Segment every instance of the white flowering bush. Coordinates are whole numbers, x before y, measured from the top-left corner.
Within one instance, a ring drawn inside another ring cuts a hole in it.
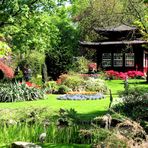
[[[107,92],[107,87],[104,80],[100,79],[91,78],[91,76],[89,79],[85,81],[85,89],[88,91],[105,92],[103,93]]]
[[[101,79],[96,77],[89,77],[86,79],[80,75],[74,74],[76,75],[67,75],[67,77],[66,77],[62,80],[61,85],[65,85],[66,86],[73,91],[78,91],[82,92],[80,91],[96,92],[106,93],[107,91],[107,87],[104,80]]]

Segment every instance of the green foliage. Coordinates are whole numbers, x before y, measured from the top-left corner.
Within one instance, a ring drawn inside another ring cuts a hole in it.
[[[77,55],[77,49],[76,51],[78,44],[78,36],[79,38],[78,32],[75,27],[72,23],[70,19],[68,17],[65,10],[61,9],[58,13],[59,13],[57,17],[53,17],[53,21],[59,32],[58,39],[59,40],[55,43],[57,44],[53,44],[52,49],[47,53],[46,62],[48,70],[48,75],[52,77],[55,81],[62,73],[65,73],[69,71],[71,69],[73,61],[73,57],[76,53]]]
[[[0,83],[0,102],[12,102],[25,101],[29,101],[41,99],[44,99],[44,91],[36,88],[34,87],[29,87],[24,83],[20,83],[22,84],[15,82],[17,83]]]
[[[81,126],[74,126],[72,125],[71,127],[67,126],[58,127],[52,122],[49,123],[51,124],[46,127],[46,131],[47,135],[45,139],[45,144],[41,144],[38,139],[39,135],[44,132],[43,126],[44,125],[40,123],[36,123],[29,126],[25,123],[20,123],[17,125],[11,125],[7,126],[7,124],[4,124],[4,126],[1,126],[0,129],[2,131],[0,135],[1,139],[1,144],[6,144],[8,145],[16,140],[19,141],[31,141],[35,143],[38,143],[38,145],[47,145],[47,143],[51,143],[55,145],[54,146],[57,144],[66,144],[71,145],[71,143],[75,143],[76,144],[81,143],[82,147],[87,147],[87,146],[83,144],[99,145],[98,146],[102,145],[106,145],[116,147],[126,148],[125,143],[119,140],[113,134],[111,137],[111,132],[104,129],[99,128],[97,129],[93,129],[87,130],[89,129],[84,129],[84,125],[82,130]],[[61,147],[62,145],[58,146]],[[76,145],[73,146],[76,147]]]
[[[62,81],[62,85],[63,84],[65,85],[74,91],[86,91],[101,92],[106,93],[107,91],[108,90],[104,80],[100,80],[102,79],[88,77],[86,80],[81,76],[77,74],[70,74],[72,75],[67,75],[67,77],[64,77],[66,78]]]
[[[40,75],[35,76],[37,77],[32,76],[34,77],[31,77],[30,83],[31,82],[37,85],[42,86],[43,84],[42,80],[42,76]]]
[[[2,58],[8,56],[11,52],[11,50],[9,46],[4,42],[0,41],[0,58]]]
[[[60,85],[58,89],[58,93],[60,94],[64,94],[68,92],[69,90],[69,88],[68,87],[64,85]]]
[[[31,52],[28,57],[27,57],[19,63],[23,66],[27,64],[28,64],[32,71],[32,73],[35,77],[37,74],[41,74],[41,66],[44,62],[45,57],[44,54],[42,54],[36,51],[32,52]]]
[[[30,56],[31,51],[37,51],[43,54],[47,54],[48,59],[46,63],[49,65],[48,69],[48,73],[54,80],[62,73],[69,70],[71,66],[72,60],[73,55],[76,51],[78,43],[78,32],[70,17],[70,12],[71,10],[64,6],[64,5],[67,0],[60,1],[48,0],[36,0],[24,1],[16,0],[12,2],[8,1],[2,1],[3,5],[0,6],[1,11],[0,14],[2,16],[4,16],[0,18],[0,30],[5,36],[10,38],[9,43],[11,44],[13,52],[18,55],[25,58]]]
[[[67,110],[60,108],[60,109],[57,116],[56,115],[57,121],[56,125],[57,124],[59,126],[67,126],[74,125],[78,120],[77,112],[73,109],[72,108],[68,110]]]
[[[58,85],[57,85],[56,81],[49,81],[45,83],[44,86],[48,94],[49,93],[53,93],[57,92],[58,89]]]
[[[87,73],[88,71],[88,65],[90,61],[88,61],[85,57],[81,56],[83,57],[76,57],[76,61],[73,62],[73,69],[75,72],[82,73]]]
[[[5,1],[1,2],[3,3],[0,7],[1,12],[0,13],[1,16],[0,21],[1,31],[7,36],[11,37],[11,43],[13,46],[13,51],[19,51],[19,52],[27,54],[29,50],[37,50],[44,53],[45,50],[48,50],[49,47],[51,47],[51,42],[54,42],[57,33],[58,33],[56,28],[52,22],[51,21],[50,16],[57,7],[56,3],[52,0],[43,0],[39,1],[34,0],[26,1],[14,0],[16,1]],[[50,34],[54,33],[54,35]]]
[[[147,18],[148,20],[148,15],[144,15],[146,16],[143,16],[143,21],[142,22],[139,20],[137,20],[133,23],[140,28],[141,34],[142,34],[144,39],[147,40],[148,40],[148,32],[147,34],[148,30],[148,25]],[[147,13],[148,13],[148,12],[147,11]],[[146,45],[146,47],[147,47],[147,46]]]
[[[47,66],[44,62],[44,64],[42,64],[42,82],[44,83],[48,81],[49,79],[47,71]]]
[[[84,79],[79,75],[70,75],[61,83],[63,84],[70,88],[74,91],[78,91],[80,89],[78,88],[82,88],[80,87],[84,85]]]
[[[42,66],[45,60],[45,55],[40,53],[41,52],[36,51],[32,51],[28,56],[28,57],[21,59],[19,59],[17,64],[18,64],[19,69],[18,73],[19,72],[17,76],[16,74],[16,78],[18,77],[20,78],[22,76],[25,65],[29,65],[29,69],[31,69],[31,74],[32,78],[31,81],[33,82],[37,84],[41,84],[42,82],[42,77],[38,76],[42,74]],[[35,78],[38,82],[37,83],[35,82]]]
[[[124,91],[120,94],[122,98],[123,102],[119,103],[120,104],[115,105],[114,109],[117,111],[122,113],[130,117],[131,117],[136,120],[147,120],[147,114],[148,98],[147,89],[138,87],[134,87],[136,88],[132,88],[128,89],[128,93],[125,91]]]
[[[103,37],[98,35],[94,30],[94,28],[104,28],[113,26],[117,26],[123,24],[133,25],[133,22],[136,20],[140,21],[143,24],[147,23],[146,22],[143,17],[147,14],[147,10],[146,6],[143,2],[143,0],[110,0],[109,2],[105,0],[94,0],[90,1],[88,0],[84,0],[80,1],[76,0],[76,2],[74,4],[75,11],[74,16],[74,20],[78,22],[80,31],[81,31],[81,38],[84,40],[89,41],[93,40],[94,41],[98,40],[99,38],[103,40]],[[144,28],[146,28],[144,24]]]
[[[11,49],[8,44],[7,44],[3,34],[0,34],[0,58],[7,58],[7,55],[8,57],[11,53]]]
[[[85,84],[86,90],[90,91],[103,92],[104,92],[104,93],[108,91],[106,90],[108,90],[104,80],[92,78],[89,78],[89,79],[85,81],[86,85]]]
[[[37,74],[41,74],[41,68],[43,67],[41,67],[45,60],[45,58],[44,54],[42,54],[36,51],[35,51],[31,53],[30,53],[28,57],[26,59],[27,65],[28,63],[32,71],[32,74],[35,76],[37,76]]]

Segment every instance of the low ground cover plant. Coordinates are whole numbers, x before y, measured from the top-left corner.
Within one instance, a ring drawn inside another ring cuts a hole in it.
[[[95,100],[105,98],[105,96],[101,93],[97,93],[95,94],[68,94],[62,95],[57,97],[58,100]]]

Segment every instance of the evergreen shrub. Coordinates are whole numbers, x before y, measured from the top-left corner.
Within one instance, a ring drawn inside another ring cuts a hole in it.
[[[80,86],[81,88],[84,84],[84,79],[79,75],[70,75],[61,83],[63,84],[70,88],[74,91],[76,91],[80,89]]]
[[[88,66],[90,62],[90,61],[85,58],[86,57],[80,56],[82,57],[76,57],[75,63],[74,61],[73,64],[73,69],[75,72],[82,73],[87,73],[88,71]]]
[[[38,74],[41,75],[42,70],[42,66],[45,61],[45,58],[44,54],[42,54],[36,51],[34,51],[30,53],[31,54],[26,57],[20,60],[19,59],[18,65],[21,71],[23,71],[25,65],[29,65],[29,67],[31,70],[32,76],[36,78]]]
[[[120,97],[122,98],[122,102],[118,104],[113,107],[114,110],[119,112],[127,116],[131,117],[136,120],[142,120],[140,119],[148,121],[147,113],[148,105],[148,93],[147,89],[145,89],[138,87],[134,87],[136,88],[130,88],[127,93],[127,91],[124,91],[120,93]]]
[[[64,94],[68,92],[69,90],[69,88],[68,87],[64,85],[60,85],[58,89],[58,93],[60,94]]]
[[[56,82],[57,81],[49,81],[45,83],[44,86],[45,88],[47,93],[54,93],[58,91],[58,86]]]

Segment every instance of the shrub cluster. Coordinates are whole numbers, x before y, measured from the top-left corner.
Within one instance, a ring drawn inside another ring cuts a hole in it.
[[[0,102],[10,102],[25,101],[29,101],[33,100],[42,99],[44,98],[44,91],[38,88],[34,87],[32,87],[33,85],[29,83],[25,84],[27,83],[19,83],[15,82],[17,83],[0,83]]]
[[[104,93],[107,91],[107,86],[105,84],[104,80],[97,78],[99,79],[95,79],[91,77],[89,79],[85,81],[85,89],[88,91],[105,92]]]
[[[45,83],[44,86],[46,90],[46,93],[53,93],[57,92],[58,88],[58,86],[56,82],[57,81],[49,81]]]
[[[147,113],[148,105],[148,93],[147,89],[142,89],[144,88],[135,87],[137,88],[131,88],[127,91],[129,92],[125,91],[121,92],[120,95],[121,96],[123,101],[121,103],[114,106],[115,111],[117,111],[122,113],[130,117],[131,117],[136,120],[140,120],[141,119],[146,120],[148,121]]]
[[[85,85],[84,82],[83,78],[78,75],[70,75],[61,83],[64,85],[65,85],[70,88],[74,91],[76,91],[80,89],[81,87]]]
[[[90,61],[86,59],[86,58],[82,56],[83,57],[76,57],[74,62],[73,60],[73,71],[80,73],[84,73],[88,72],[88,65],[90,62]]]
[[[100,79],[96,77],[89,77],[85,78],[78,74],[68,75],[69,74],[65,75],[66,74],[62,75],[58,81],[59,86],[60,85],[63,85],[69,88],[69,90],[74,91],[88,91],[99,92],[103,92],[103,93],[107,92],[107,86],[105,85],[105,81]]]
[[[113,79],[124,79],[128,76],[130,78],[142,78],[144,75],[144,73],[140,71],[130,71],[123,73],[124,72],[119,72],[112,70],[108,70],[110,71],[106,71],[105,73],[108,78]]]
[[[45,59],[45,58],[44,54],[42,54],[36,51],[32,51],[29,55],[29,56],[24,59],[21,59],[18,63],[19,68],[22,70],[23,70],[25,65],[29,65],[29,69],[30,68],[32,72],[32,76],[36,77],[39,73],[40,76],[41,72],[42,64],[44,63]]]

